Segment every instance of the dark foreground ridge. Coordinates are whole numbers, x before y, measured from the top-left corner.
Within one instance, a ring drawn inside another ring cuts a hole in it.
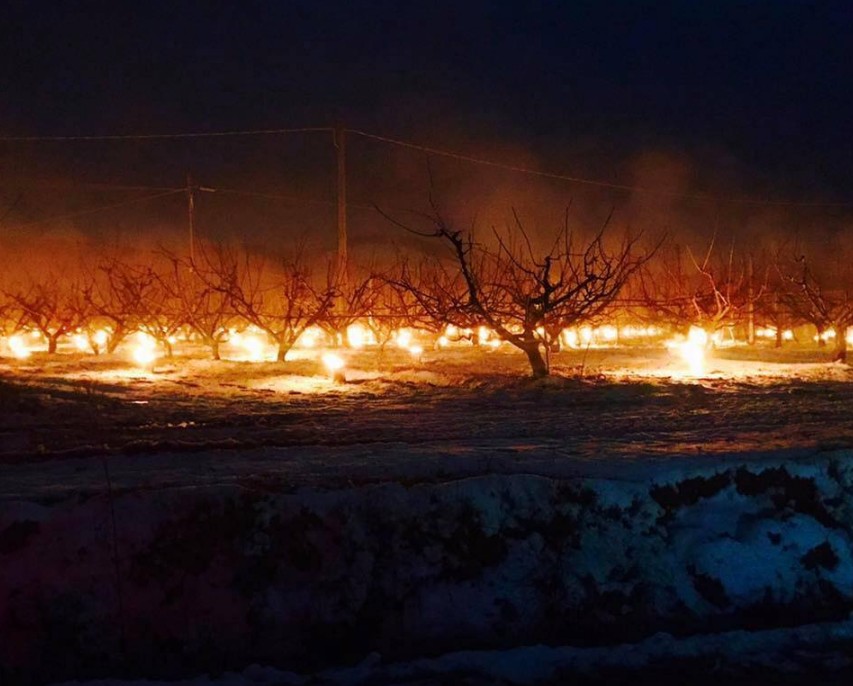
[[[575,650],[651,642],[661,659],[672,649],[672,660],[701,665],[714,654],[679,654],[678,642],[697,636],[736,634],[732,646],[770,631],[825,624],[843,628],[808,636],[812,652],[846,644],[853,601],[853,472],[849,451],[835,451],[792,460],[730,461],[715,468],[656,465],[632,479],[559,477],[516,473],[412,484],[384,483],[329,490],[304,488],[291,492],[236,483],[163,489],[20,496],[0,503],[0,680],[5,684],[39,684],[75,678],[138,677],[169,679],[263,664],[294,673],[316,673],[360,663],[367,655],[379,654],[384,665],[469,650],[505,652],[520,645],[573,646]],[[644,666],[654,671],[677,663],[650,660]],[[601,657],[601,669],[621,670]],[[542,684],[560,675],[542,674]]]

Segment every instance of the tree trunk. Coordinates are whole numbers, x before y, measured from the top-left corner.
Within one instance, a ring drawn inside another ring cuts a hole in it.
[[[167,337],[163,339],[163,344],[165,348],[167,358],[173,358],[173,349],[172,345],[169,341]]]
[[[57,351],[57,346],[59,334],[48,335],[48,354],[55,354]]]
[[[823,339],[824,328],[817,326],[817,344],[820,349],[826,346],[826,342],[824,338]]]
[[[108,337],[107,348],[107,354],[114,354],[118,346],[124,338],[126,329],[123,325],[117,325],[113,333]]]
[[[549,369],[541,353],[538,343],[533,344],[529,344],[522,349],[527,356],[531,368],[532,374],[534,378],[542,378],[549,375]]]
[[[279,362],[286,362],[286,356],[291,346],[287,342],[283,341],[279,341],[278,344],[276,360]]]
[[[832,360],[847,363],[847,351],[846,330],[846,326],[836,326],[834,329],[836,334],[835,339],[835,348],[833,358]]]
[[[214,360],[218,361],[221,359],[220,354],[220,340],[217,338],[213,338],[210,342],[211,353]]]
[[[777,326],[775,333],[775,348],[781,348],[783,344],[783,332],[781,326]]]

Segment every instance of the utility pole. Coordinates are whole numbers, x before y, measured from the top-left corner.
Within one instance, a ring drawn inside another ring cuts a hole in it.
[[[747,274],[748,282],[748,297],[747,310],[748,318],[747,333],[748,345],[755,345],[755,307],[754,284],[754,267],[752,254],[750,253],[747,266],[748,270]]]
[[[195,216],[195,192],[215,192],[215,188],[200,186],[193,183],[192,175],[188,172],[186,190],[188,205],[188,220],[189,242],[189,253],[190,265],[194,266]]]
[[[193,185],[191,173],[187,173],[187,184],[186,188],[188,203],[188,217],[189,239],[189,252],[190,266],[194,265],[194,193],[195,189]]]
[[[347,285],[348,268],[347,206],[346,199],[346,152],[345,129],[339,125],[334,130],[334,142],[336,150],[337,168],[336,204],[337,208],[337,273],[338,283],[343,286]]]

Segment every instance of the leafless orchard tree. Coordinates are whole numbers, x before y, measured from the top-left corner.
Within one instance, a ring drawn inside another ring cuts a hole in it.
[[[235,254],[213,265],[212,285],[226,295],[237,315],[245,321],[265,332],[277,344],[277,361],[284,361],[287,353],[306,329],[328,320],[332,313],[336,295],[333,284],[326,282],[319,286],[314,284],[300,254],[275,265],[263,258],[246,253],[242,255]]]
[[[48,353],[56,353],[59,340],[84,325],[91,313],[82,295],[83,290],[77,280],[69,280],[55,274],[44,274],[38,279],[30,277],[27,281],[15,287],[8,289],[5,293],[12,307],[18,313],[15,328],[30,326],[39,331],[48,342]]]
[[[412,292],[430,316],[451,323],[481,322],[496,332],[499,337],[524,352],[535,377],[548,376],[549,368],[542,353],[542,330],[560,330],[595,317],[612,303],[630,276],[646,262],[650,253],[637,254],[638,236],[625,236],[613,249],[606,246],[604,236],[610,217],[595,236],[586,241],[579,239],[569,228],[568,217],[549,248],[537,252],[517,213],[513,212],[514,224],[502,233],[493,229],[493,243],[489,245],[475,240],[473,232],[456,229],[437,211],[433,202],[433,213],[425,216],[432,229],[421,231],[388,217],[398,225],[414,233],[442,241],[450,250],[450,260],[428,259],[418,270],[418,278],[401,278],[401,284]]]
[[[327,289],[333,291],[335,295],[335,302],[331,312],[319,319],[318,323],[334,341],[340,341],[343,345],[347,345],[346,331],[350,326],[358,321],[366,318],[375,308],[381,285],[371,267],[354,276],[352,275],[344,282],[334,277],[335,271],[335,265],[329,265],[327,277]]]
[[[406,260],[400,259],[398,264],[375,276],[376,289],[373,306],[368,318],[368,325],[375,338],[381,353],[393,337],[394,332],[404,328],[411,327],[438,332],[444,326],[440,319],[426,312],[425,308],[417,300],[418,288],[406,288],[403,277],[408,274]]]
[[[704,255],[697,258],[689,247],[669,241],[660,248],[654,261],[647,263],[638,276],[644,309],[657,319],[679,328],[700,327],[712,334],[723,326],[736,323],[749,299],[749,286],[745,261],[736,258],[733,246],[723,255],[717,254],[715,237],[710,240]],[[762,284],[752,299],[756,300],[763,290]]]
[[[106,345],[106,353],[114,353],[122,341],[137,328],[140,311],[139,301],[141,296],[139,286],[136,282],[140,269],[115,258],[106,258],[99,263],[94,271],[86,275],[83,294],[92,309],[94,318],[105,323],[105,328],[109,333]]]
[[[157,275],[161,285],[167,296],[167,301],[178,310],[172,314],[174,319],[185,324],[209,349],[213,360],[220,360],[220,346],[227,337],[229,329],[238,319],[228,291],[228,285],[220,280],[223,273],[229,273],[233,258],[224,247],[199,244],[196,249],[196,258],[192,261],[165,251],[166,267]]]
[[[853,323],[853,267],[845,250],[839,249],[820,260],[805,254],[797,254],[792,258],[780,261],[780,272],[791,287],[790,305],[795,314],[816,327],[820,344],[824,332],[830,330],[834,331],[834,360],[847,362],[847,330]]]

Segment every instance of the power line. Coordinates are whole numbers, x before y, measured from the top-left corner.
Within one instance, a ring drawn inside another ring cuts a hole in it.
[[[216,192],[226,194],[230,194],[274,200],[286,202],[291,202],[295,205],[316,205],[333,206],[337,204],[334,200],[314,199],[305,199],[295,196],[237,189],[223,188],[217,187],[212,188]],[[375,210],[374,206],[361,204],[348,203],[349,207],[365,210]]]
[[[788,207],[840,208],[853,206],[853,201],[828,202],[726,197],[701,192],[693,193],[654,189],[636,185],[624,184],[560,173],[543,171],[519,165],[509,164],[452,150],[425,145],[406,140],[355,129],[344,129],[343,131],[368,139],[447,158],[543,178],[608,189],[657,196],[688,199],[712,203]],[[233,130],[209,132],[190,132],[151,134],[129,134],[46,136],[0,136],[0,143],[25,142],[73,142],[192,139],[279,135],[302,133],[334,133],[335,129],[331,127],[295,127],[289,128]],[[361,205],[360,209],[371,209]]]
[[[149,134],[84,135],[52,136],[0,136],[0,142],[63,142],[86,141],[157,140],[208,138],[271,135],[280,135],[296,133],[310,133],[323,132],[330,133],[334,130],[329,127],[303,127],[299,128],[240,130],[209,132],[196,132]]]
[[[675,191],[657,190],[634,185],[622,184],[538,170],[522,166],[503,163],[454,151],[423,145],[408,141],[371,133],[359,130],[347,129],[347,132],[369,139],[448,158],[535,176],[604,188],[662,196],[697,200],[720,203],[771,206],[826,207],[853,207],[853,202],[824,202],[769,200],[750,198],[730,198],[720,197],[705,193],[687,193]]]
[[[185,193],[185,189],[178,189],[166,192],[149,195],[118,203],[110,204],[76,212],[53,216],[16,225],[9,228],[14,229],[21,229],[36,225],[69,219],[127,206],[134,204],[168,196]]]
[[[51,182],[29,182],[10,184],[16,189],[26,189],[30,188],[43,189],[49,189],[63,191],[101,191],[108,192],[112,191],[121,192],[144,191],[169,191],[186,190],[180,188],[169,186],[128,185],[93,182],[75,182],[71,183]]]

